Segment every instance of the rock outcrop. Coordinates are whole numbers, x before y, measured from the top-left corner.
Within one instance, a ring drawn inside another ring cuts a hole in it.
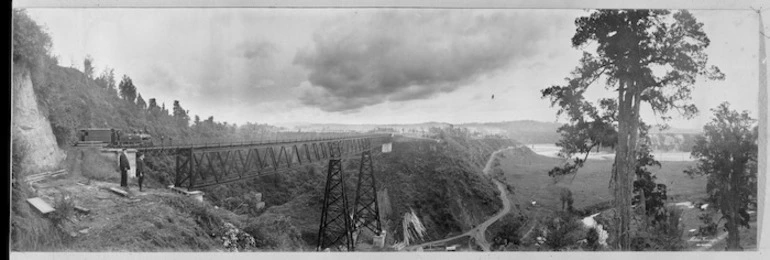
[[[65,153],[58,148],[57,143],[50,124],[46,117],[40,111],[33,88],[29,69],[22,66],[14,65],[12,75],[12,128],[11,133],[14,141],[20,142],[21,146],[25,148],[26,155],[21,163],[22,168],[27,173],[38,173],[53,170],[58,167],[65,157]],[[15,153],[21,151],[11,151]]]

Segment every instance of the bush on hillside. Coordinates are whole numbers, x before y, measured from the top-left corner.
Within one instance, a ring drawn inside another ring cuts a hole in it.
[[[492,246],[493,250],[501,247],[503,250],[512,249],[521,245],[521,234],[519,234],[519,229],[524,226],[527,220],[527,217],[521,214],[517,216],[509,214],[504,217],[488,228],[493,231],[492,242],[493,240]]]
[[[293,251],[302,249],[302,236],[299,230],[291,222],[290,218],[286,216],[275,214],[271,214],[256,218],[252,218],[250,223],[243,230],[253,236],[256,242],[256,247],[269,250],[282,251]]]
[[[715,223],[713,219],[714,217],[714,213],[710,211],[702,213],[698,218],[702,221],[702,225],[699,226],[697,234],[700,236],[715,236],[718,230],[718,226],[716,222]]]
[[[573,214],[562,212],[550,218],[544,223],[546,228],[545,241],[544,245],[551,250],[558,251],[566,250],[575,248],[577,246],[577,242],[582,239],[584,234],[580,220]]]
[[[586,249],[590,250],[591,251],[595,251],[599,250],[602,246],[599,242],[599,233],[596,228],[592,227],[590,227],[586,235]]]
[[[50,36],[33,20],[29,16],[25,10],[13,9],[12,14],[12,24],[13,34],[12,38],[13,62],[28,66],[34,70],[42,65],[48,56],[52,44]]]
[[[247,250],[256,246],[256,241],[252,236],[245,232],[237,228],[230,223],[224,223],[224,235],[221,237],[223,242],[223,246],[232,252],[236,252],[244,250]]]
[[[682,238],[683,228],[679,222],[682,214],[682,209],[674,207],[665,207],[662,219],[644,230],[644,225],[640,225],[639,229],[636,233],[631,242],[631,248],[635,251],[678,251],[685,248],[685,243]]]
[[[74,200],[68,193],[63,193],[58,195],[55,199],[54,206],[55,210],[47,215],[53,225],[57,227],[62,227],[66,221],[71,221],[74,214],[74,209],[75,205]]]

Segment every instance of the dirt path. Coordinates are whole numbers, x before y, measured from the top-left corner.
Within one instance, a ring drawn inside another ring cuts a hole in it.
[[[413,250],[420,247],[433,246],[441,244],[460,238],[467,236],[473,237],[477,244],[485,251],[490,251],[490,245],[485,236],[486,229],[501,218],[510,212],[511,208],[511,204],[506,187],[496,179],[491,180],[495,183],[500,193],[500,198],[503,203],[503,208],[496,214],[474,228],[469,230],[462,234],[439,240],[428,242],[418,245],[411,246],[406,248],[408,250]],[[487,176],[491,170],[493,161],[496,157],[498,153],[512,148],[505,148],[496,151],[490,155],[490,156],[483,171]]]

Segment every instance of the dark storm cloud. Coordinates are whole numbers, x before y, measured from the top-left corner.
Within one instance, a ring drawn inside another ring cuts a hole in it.
[[[292,65],[279,61],[277,57],[281,50],[274,43],[264,40],[253,40],[236,44],[231,48],[221,48],[211,49],[204,55],[200,63],[202,67],[196,77],[196,83],[206,87],[201,88],[201,94],[210,100],[225,103],[235,100],[242,101],[264,101],[288,96],[286,89],[297,86],[305,78],[300,69]]]
[[[352,110],[388,101],[400,101],[429,98],[439,93],[453,91],[476,80],[481,76],[493,73],[510,64],[533,55],[539,40],[547,33],[549,17],[529,15],[505,15],[498,13],[483,13],[467,11],[385,11],[369,16],[361,15],[326,26],[314,34],[314,49],[299,51],[293,62],[309,70],[308,80],[313,86],[306,86],[301,98],[304,104],[320,107],[323,111],[341,111]]]

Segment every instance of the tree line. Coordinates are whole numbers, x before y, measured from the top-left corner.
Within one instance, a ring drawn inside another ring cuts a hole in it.
[[[213,116],[203,119],[184,108],[180,100],[174,100],[170,108],[155,98],[148,98],[140,93],[140,88],[129,75],[123,75],[118,79],[114,69],[107,67],[98,74],[94,64],[94,58],[89,55],[84,58],[82,72],[58,66],[58,57],[51,54],[51,36],[31,18],[23,9],[13,9],[13,63],[29,68],[32,75],[33,86],[44,114],[48,117],[55,135],[60,146],[67,146],[77,140],[77,128],[101,127],[114,128],[129,132],[136,131],[143,131],[152,135],[155,142],[163,138],[165,142],[190,142],[215,140],[255,139],[281,129],[267,124],[249,123],[241,125],[225,122],[215,121]]]

